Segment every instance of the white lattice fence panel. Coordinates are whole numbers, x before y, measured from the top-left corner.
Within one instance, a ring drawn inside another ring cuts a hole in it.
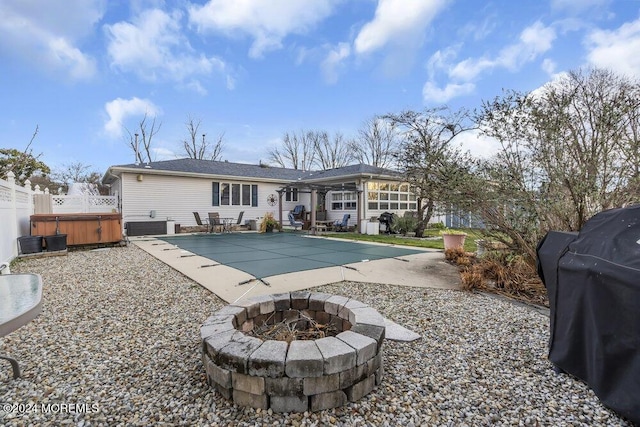
[[[89,195],[79,196],[55,195],[52,197],[53,213],[82,213],[111,212],[118,207],[117,202],[117,197],[113,196],[93,196]]]

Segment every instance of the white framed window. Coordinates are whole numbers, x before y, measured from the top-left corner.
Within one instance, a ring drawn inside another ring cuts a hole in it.
[[[357,192],[332,192],[331,197],[331,210],[357,210]]]
[[[212,206],[227,206],[231,205],[238,206],[245,206],[258,207],[258,185],[254,184],[246,184],[218,182],[213,181],[212,184]]]
[[[367,199],[367,205],[369,210],[417,210],[416,196],[411,191],[409,184],[403,183],[367,182],[367,188],[368,192]]]

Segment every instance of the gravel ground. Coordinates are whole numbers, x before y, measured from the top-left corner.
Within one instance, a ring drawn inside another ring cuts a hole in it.
[[[546,357],[549,318],[524,306],[499,299],[455,291],[394,287],[374,284],[342,283],[315,289],[360,299],[396,322],[423,335],[415,343],[384,343],[385,375],[382,385],[358,402],[337,409],[305,414],[278,414],[237,407],[208,388],[200,356],[199,324],[225,303],[195,283],[134,246],[94,251],[73,251],[66,256],[21,260],[11,271],[40,273],[44,279],[43,313],[31,323],[0,340],[0,354],[9,354],[19,360],[24,377],[12,381],[8,364],[0,360],[0,401],[14,407],[0,406],[0,425],[67,425],[90,426],[136,425],[339,425],[347,426],[488,425],[619,426],[628,424],[602,405],[586,385],[565,375],[556,375]]]

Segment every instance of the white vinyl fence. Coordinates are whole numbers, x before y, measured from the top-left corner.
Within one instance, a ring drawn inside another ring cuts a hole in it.
[[[7,181],[0,179],[0,225],[1,229],[0,238],[0,263],[9,262],[17,256],[17,238],[20,236],[29,235],[30,220],[30,216],[33,212],[33,192],[30,187],[30,182],[27,180],[25,187],[16,184],[14,172],[9,172]]]
[[[34,198],[44,196],[48,199],[47,203],[42,203],[42,199],[38,201],[38,206],[47,207],[47,211],[40,211],[36,213],[108,213],[119,212],[118,196],[79,195],[75,196],[59,195],[50,195],[48,189],[41,191],[38,186],[32,191],[30,181],[26,180],[24,188],[17,184],[13,173],[9,172],[7,181],[0,179],[0,264],[10,262],[18,255],[17,242],[18,237],[30,235],[30,216],[35,213]],[[0,272],[6,274],[6,268]]]

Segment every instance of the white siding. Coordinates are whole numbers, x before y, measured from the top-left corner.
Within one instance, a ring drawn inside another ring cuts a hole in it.
[[[123,222],[151,220],[150,213],[154,209],[156,214],[155,219],[160,220],[172,219],[183,226],[192,226],[196,225],[193,212],[198,211],[203,218],[207,217],[208,212],[218,212],[221,217],[237,218],[240,212],[244,210],[243,221],[263,217],[265,213],[271,212],[278,218],[278,205],[270,206],[267,202],[267,197],[272,194],[278,199],[277,191],[282,184],[243,181],[245,182],[222,179],[218,180],[199,178],[142,174],[142,181],[138,181],[137,174],[123,173],[121,190]],[[258,184],[258,206],[229,205],[213,206],[212,195],[212,182],[248,184]],[[309,209],[309,195],[300,193],[298,202],[286,202],[283,196],[283,222],[287,224],[287,214],[295,205],[304,204]]]

